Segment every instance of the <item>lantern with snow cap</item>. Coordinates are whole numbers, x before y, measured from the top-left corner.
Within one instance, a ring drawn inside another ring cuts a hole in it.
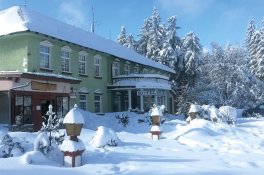
[[[159,106],[154,105],[152,109],[151,110],[151,115],[150,113],[151,119],[152,126],[153,125],[157,125],[159,126],[160,124],[161,116],[163,116],[162,111]]]
[[[82,126],[83,128],[84,121],[83,117],[81,113],[78,109],[77,105],[75,104],[73,109],[68,112],[65,117],[63,121],[63,123],[65,126],[66,131],[68,136],[70,136],[70,140],[77,140],[77,136],[79,136],[81,132]]]
[[[185,120],[189,123],[192,119],[193,121],[196,117],[197,119],[198,112],[202,111],[201,110],[201,107],[200,106],[195,104],[191,104],[189,111],[188,115],[189,113],[189,115],[187,119]]]
[[[150,131],[152,138],[152,139],[156,140],[160,139],[160,138],[162,131],[161,127],[160,126],[161,116],[163,116],[162,111],[162,109],[158,106],[154,105],[152,109],[151,110],[151,115],[150,113],[152,126],[150,130]]]
[[[82,164],[82,153],[84,152],[85,148],[84,144],[83,143],[77,136],[79,136],[84,123],[84,121],[83,117],[81,113],[78,109],[76,104],[75,104],[73,109],[70,110],[66,115],[63,121],[64,124],[66,129],[67,135],[71,137],[70,138],[69,140],[64,140],[61,146],[61,151],[62,151],[64,155],[64,159],[63,164],[64,166],[73,167],[81,166]]]

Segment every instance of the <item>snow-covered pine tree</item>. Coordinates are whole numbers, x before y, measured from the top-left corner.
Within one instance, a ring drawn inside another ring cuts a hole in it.
[[[127,43],[126,29],[125,26],[122,26],[121,29],[121,31],[116,40],[116,42],[122,45],[128,44]]]
[[[160,58],[159,53],[162,48],[162,46],[165,36],[164,28],[163,25],[160,24],[161,21],[160,16],[155,7],[153,10],[152,16],[150,17],[151,21],[151,26],[150,26],[148,35],[149,37],[147,44],[147,51],[146,56],[158,62],[162,63],[162,59]]]
[[[250,47],[252,43],[254,34],[256,30],[256,27],[255,22],[253,18],[251,18],[248,23],[246,34],[245,44],[248,51],[248,55],[249,54]],[[250,55],[247,56],[249,56],[250,59]]]
[[[159,57],[162,58],[162,64],[163,64],[172,68],[175,68],[175,64],[177,59],[178,53],[178,48],[179,48],[181,43],[180,39],[177,35],[176,29],[178,29],[180,28],[176,26],[176,16],[171,16],[173,17],[168,18],[167,22],[168,24],[166,28],[165,29],[165,36],[162,49],[161,50],[159,54]]]
[[[55,114],[52,110],[53,109],[52,105],[49,105],[49,109],[46,114],[47,118],[46,123],[44,122],[42,122],[42,128],[39,130],[42,132],[46,132],[48,134],[49,140],[49,146],[51,146],[51,143],[54,138],[54,142],[58,144],[62,144],[61,143],[57,143],[55,139],[60,140],[62,140],[54,137],[58,134],[55,134],[60,132],[59,130],[61,127],[62,123],[62,119],[58,117]],[[64,138],[64,132],[63,134],[59,134],[60,136],[60,137]],[[46,117],[42,117],[45,119],[46,119]],[[55,135],[52,135],[53,134]]]
[[[186,34],[182,41],[182,47],[183,47],[185,51],[184,62],[185,63],[184,67],[184,71],[186,75],[187,78],[193,82],[196,74],[196,71],[198,63],[201,58],[202,50],[202,46],[201,46],[199,38],[193,33],[195,32],[188,32],[190,33]]]
[[[218,44],[212,44],[212,51],[205,56],[201,61],[201,64],[199,64],[199,70],[197,76],[197,81],[194,88],[192,89],[191,94],[194,96],[188,98],[201,104],[227,105],[242,108],[249,107],[253,106],[256,102],[260,102],[263,101],[263,94],[262,90],[260,90],[264,88],[264,83],[257,79],[254,75],[250,73],[248,68],[246,65],[246,53],[242,47],[238,46],[234,46],[230,44],[225,48],[224,48]]]
[[[134,38],[132,34],[131,34],[127,36],[127,42],[123,45],[126,47],[132,50],[135,50],[135,43]]]
[[[144,56],[146,56],[147,52],[147,48],[149,37],[149,32],[151,24],[151,20],[149,18],[144,20],[144,23],[140,30],[138,42],[137,40],[136,45],[136,51],[140,54]]]
[[[259,79],[264,80],[264,19],[262,22],[262,26],[259,32],[260,34],[260,40],[258,44],[258,46],[256,50],[256,54],[257,68],[257,72],[256,70],[255,74]]]
[[[249,52],[250,57],[249,60],[249,64],[250,70],[253,74],[257,75],[256,74],[258,70],[258,60],[260,55],[257,55],[261,53],[258,51],[262,48],[260,47],[262,35],[260,32],[261,31],[256,31],[253,36],[252,40],[252,44],[250,45]]]

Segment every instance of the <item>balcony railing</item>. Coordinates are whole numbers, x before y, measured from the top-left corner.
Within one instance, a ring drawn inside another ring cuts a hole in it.
[[[135,88],[139,87],[144,88],[157,88],[159,87],[163,89],[169,89],[171,88],[169,80],[169,77],[163,75],[155,74],[131,74],[127,75],[121,75],[113,77],[112,78],[112,85],[109,86],[120,86],[118,87],[125,86],[134,86]]]

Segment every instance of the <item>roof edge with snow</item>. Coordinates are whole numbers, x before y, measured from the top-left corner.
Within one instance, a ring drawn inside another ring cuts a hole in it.
[[[166,71],[171,73],[175,73],[175,70],[164,65],[147,58],[109,39],[104,38],[96,35],[92,33],[73,26],[62,22],[58,20],[48,17],[24,7],[15,6],[4,10],[0,11],[0,26],[5,26],[0,28],[0,36],[21,32],[26,31],[36,32],[42,34],[46,35],[75,44],[92,49],[112,55],[116,57],[144,65],[152,67]]]

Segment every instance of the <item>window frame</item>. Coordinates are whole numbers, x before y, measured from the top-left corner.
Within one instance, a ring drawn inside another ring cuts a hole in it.
[[[118,61],[114,61],[112,64],[112,76],[115,77],[120,75],[120,63]]]
[[[139,74],[139,67],[138,66],[134,67],[134,71],[133,69],[134,74]]]
[[[39,54],[40,68],[45,69],[51,69],[51,57],[52,59],[51,55],[52,47],[53,46],[50,42],[46,40],[47,41],[44,41],[40,42],[39,47]],[[45,49],[41,49],[43,48],[49,48],[47,49],[48,51],[49,52],[45,52]],[[49,63],[46,63],[47,62]]]
[[[84,51],[80,51],[82,52],[79,52],[78,60],[79,66],[79,74],[82,75],[88,75],[87,70],[87,69],[88,53]],[[85,70],[82,70],[83,69]]]
[[[80,109],[87,110],[87,106],[88,102],[87,94],[81,93],[79,95],[79,105]],[[85,97],[85,99],[80,98],[82,97]]]
[[[94,112],[97,113],[102,113],[102,94],[100,93],[95,93],[94,96]],[[99,97],[99,99],[95,98],[98,97]]]
[[[129,64],[125,64],[124,71],[125,75],[129,75],[130,73],[130,65]]]
[[[27,124],[33,124],[33,110],[32,112],[33,107],[32,100],[32,96],[30,95],[16,95],[15,98],[14,111],[15,109],[15,124],[18,124],[20,120],[20,124],[24,125]],[[27,100],[31,100],[28,103],[27,102],[26,104]],[[22,102],[23,103],[18,103],[18,101]],[[19,115],[18,113],[19,111]],[[28,119],[30,120],[27,120]]]
[[[71,64],[70,66],[71,58],[71,51],[72,51],[70,47],[66,46],[65,46],[61,48],[61,66],[62,72],[70,72],[71,70]],[[64,55],[63,53],[68,53]]]
[[[101,78],[102,77],[101,72],[102,57],[101,56],[97,54],[97,55],[94,56],[94,77],[97,78]]]

